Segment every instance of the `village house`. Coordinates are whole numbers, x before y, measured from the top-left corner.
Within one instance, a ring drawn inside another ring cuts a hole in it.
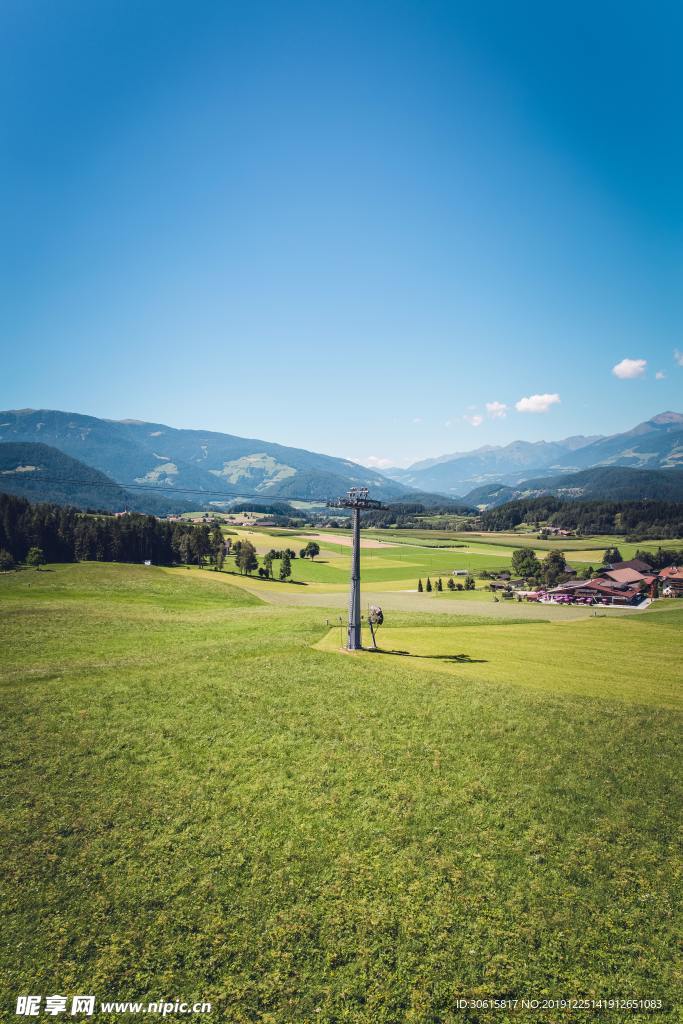
[[[601,576],[619,584],[635,585],[641,583],[645,578],[644,574],[632,568],[619,568],[601,572]]]
[[[612,570],[631,569],[644,574],[648,574],[654,571],[652,565],[640,559],[633,559],[631,560],[608,564],[603,567],[603,571],[606,569],[612,571]]]
[[[670,566],[660,571],[658,577],[662,590],[662,595],[666,597],[683,597],[683,569],[676,566]]]
[[[613,605],[633,605],[639,603],[644,596],[639,586],[618,583],[602,578],[597,578],[586,582],[587,590],[593,593],[598,601]]]
[[[637,605],[645,598],[655,599],[658,595],[658,586],[663,597],[683,597],[683,570],[671,565],[657,574],[646,561],[635,559],[628,562],[619,563],[610,568],[602,568],[594,578],[584,581],[566,581],[547,591],[547,597],[554,601],[567,602],[572,601],[622,605]]]
[[[583,603],[599,603],[613,605],[630,605],[639,603],[642,597],[641,588],[637,586],[623,584],[604,578],[599,577],[594,579],[585,581],[569,581],[547,591],[547,596],[554,601],[577,601]]]

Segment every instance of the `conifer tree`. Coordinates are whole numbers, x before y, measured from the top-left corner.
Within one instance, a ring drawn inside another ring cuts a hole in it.
[[[443,587],[442,578],[438,577],[436,588],[437,592],[441,592],[443,591]]]
[[[420,593],[422,593],[424,589],[421,578],[418,580],[417,591]]]
[[[291,576],[291,562],[289,550],[284,550],[280,568],[279,577],[281,581],[284,581]]]
[[[455,588],[456,590],[454,578],[450,577],[447,585],[450,591],[455,591]]]
[[[427,592],[431,592],[433,588],[432,585],[431,581],[429,576],[427,577],[426,586],[426,590]]]

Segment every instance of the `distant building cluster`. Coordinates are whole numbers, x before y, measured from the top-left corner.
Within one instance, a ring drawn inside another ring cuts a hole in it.
[[[569,603],[593,605],[598,604],[616,606],[637,606],[645,600],[659,597],[683,597],[683,568],[672,565],[658,571],[640,558],[602,566],[590,580],[569,580],[549,589],[536,591],[519,591],[522,596],[547,603]]]

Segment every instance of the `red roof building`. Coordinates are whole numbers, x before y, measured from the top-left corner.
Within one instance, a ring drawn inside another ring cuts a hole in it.
[[[622,584],[631,585],[641,583],[644,579],[644,575],[640,572],[631,568],[619,568],[605,571],[602,575],[617,583]]]
[[[653,567],[648,563],[640,559],[631,559],[633,560],[624,561],[608,565],[610,570],[628,569],[633,569],[641,573],[645,574],[653,572]]]
[[[561,584],[547,592],[551,598],[570,598],[575,601],[588,601],[620,605],[636,604],[641,597],[641,585],[631,586],[604,578],[597,578],[586,581],[573,581]]]
[[[683,568],[679,568],[675,566],[670,566],[663,570],[659,574],[659,579],[662,584],[662,592],[663,596],[683,597]]]
[[[606,579],[598,578],[586,582],[586,588],[589,592],[593,592],[597,598],[612,604],[618,604],[622,605],[635,603],[641,595],[640,587],[635,587],[617,583]]]

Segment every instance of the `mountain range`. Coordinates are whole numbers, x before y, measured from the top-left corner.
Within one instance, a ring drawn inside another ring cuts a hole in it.
[[[293,499],[322,500],[339,496],[353,486],[368,487],[379,500],[395,500],[413,493],[409,487],[350,461],[264,441],[209,431],[178,429],[162,424],[131,420],[115,421],[62,411],[26,409],[0,412],[0,442],[44,443],[107,475],[123,487],[147,487],[167,494],[193,492],[194,505],[252,495]]]
[[[471,452],[456,453],[418,462],[406,469],[385,471],[393,479],[406,485],[455,497],[468,497],[472,490],[483,485],[502,484],[514,487],[544,472],[560,475],[598,466],[623,466],[633,468],[666,469],[683,464],[683,415],[675,412],[664,412],[626,432],[607,436],[576,436],[555,442],[535,442],[515,441],[505,446],[485,446]]]
[[[682,475],[674,470],[683,466],[683,414],[664,412],[626,432],[609,436],[573,436],[557,442],[516,442],[421,461],[405,470],[391,470],[392,479],[350,461],[265,441],[209,431],[177,429],[166,425],[132,420],[115,421],[62,411],[26,409],[0,412],[0,488],[38,500],[69,501],[80,506],[117,509],[122,507],[159,513],[227,504],[237,497],[321,501],[341,495],[352,486],[368,487],[378,500],[443,503],[443,496],[470,507],[491,507],[521,497],[544,494],[612,500],[679,500]]]

